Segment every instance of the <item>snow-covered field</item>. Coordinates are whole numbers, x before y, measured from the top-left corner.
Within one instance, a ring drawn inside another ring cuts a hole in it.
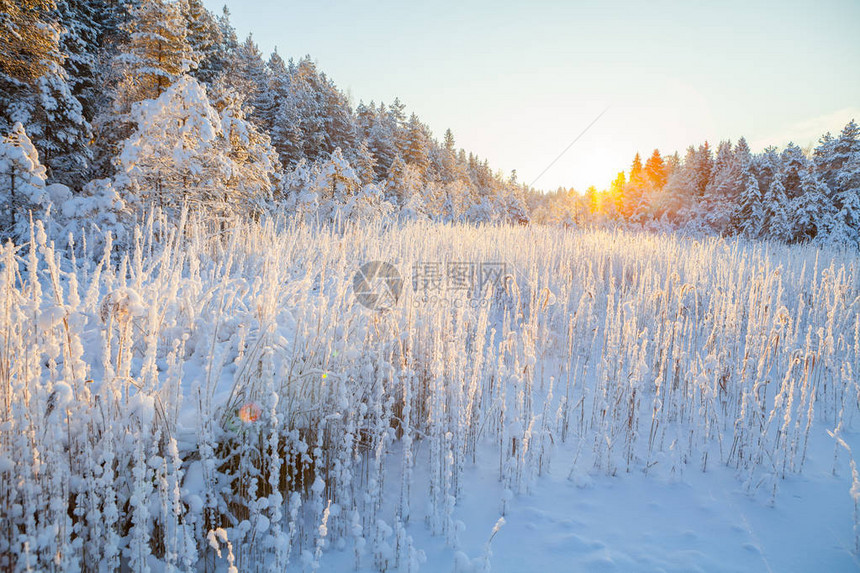
[[[850,451],[859,452],[860,282],[856,252],[595,230],[368,223],[339,229],[284,222],[250,223],[228,228],[153,217],[120,249],[99,237],[78,238],[74,250],[55,251],[37,225],[32,246],[3,245],[0,255],[0,381],[3,404],[0,443],[0,570],[86,570],[313,571],[846,571],[858,569],[857,527],[860,486]],[[403,281],[364,275],[356,282],[358,268],[371,261],[390,261]],[[386,312],[368,309],[367,284],[373,293],[397,295]]]

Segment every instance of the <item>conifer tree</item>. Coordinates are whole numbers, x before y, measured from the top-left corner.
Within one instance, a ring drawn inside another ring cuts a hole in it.
[[[19,119],[27,126],[32,140],[38,150],[52,182],[61,183],[78,188],[82,186],[86,178],[92,157],[88,144],[91,138],[91,126],[84,116],[82,105],[72,93],[65,70],[57,65],[52,65],[52,70],[37,80],[29,97],[22,102]]]
[[[362,140],[356,153],[356,163],[355,168],[360,181],[363,186],[374,182],[376,177],[375,168],[376,161],[371,151],[367,139]]]
[[[371,124],[366,136],[369,142],[370,149],[376,159],[376,168],[377,179],[385,179],[392,164],[397,155],[396,134],[385,104],[381,104],[377,109],[370,108],[374,111]]]
[[[443,146],[446,151],[454,155],[456,146],[455,139],[453,133],[450,128],[445,130]]]
[[[6,77],[6,81],[28,83],[48,72],[51,64],[60,64],[62,59],[59,44],[60,37],[58,27],[51,18],[51,14],[55,7],[53,0],[0,0],[0,74]]]
[[[183,74],[196,66],[195,56],[188,42],[187,28],[178,3],[170,0],[141,0],[133,10],[125,29],[128,34],[128,42],[122,49],[117,61],[121,69],[121,98],[126,105],[147,99],[155,99]]]
[[[110,100],[100,111],[93,121],[95,136],[93,168],[96,177],[110,177],[114,170],[114,159],[119,152],[121,143],[131,135],[133,128],[132,108],[140,102],[157,98],[183,74],[189,71],[195,64],[193,53],[187,41],[187,28],[178,3],[170,0],[141,0],[129,9],[128,16],[120,26],[121,40],[111,61],[106,80],[109,84]]]
[[[838,137],[834,138],[828,133],[821,140],[820,144],[814,152],[814,161],[819,174],[831,189],[836,189],[837,179],[843,167],[853,155],[860,151],[860,128],[853,119],[843,128]]]
[[[10,131],[16,123],[20,123],[39,152],[41,163],[53,181],[77,186],[82,183],[88,167],[90,155],[87,147],[90,137],[90,125],[84,116],[81,104],[74,94],[71,81],[63,66],[62,39],[70,37],[61,22],[70,23],[73,18],[65,4],[59,5],[23,2],[10,8],[10,12],[0,15],[0,36],[8,52],[0,56],[0,130]],[[30,47],[16,45],[22,41],[34,42]],[[35,63],[30,59],[38,57],[42,59]],[[25,71],[24,65],[33,65]]]
[[[688,170],[692,187],[691,191],[694,197],[701,198],[704,194],[709,182],[713,168],[713,162],[711,150],[707,140],[704,144],[699,146],[685,161],[685,166]]]
[[[229,106],[219,114],[209,101],[204,88],[196,79],[186,75],[180,78],[156,100],[147,100],[136,106],[133,115],[135,130],[123,144],[118,160],[120,169],[116,177],[116,186],[132,204],[138,199],[141,205],[153,201],[166,208],[176,208],[183,202],[214,209],[216,213],[227,214],[240,209],[248,209],[271,197],[277,160],[266,135],[259,132],[253,124],[245,120],[240,106]]]
[[[416,114],[412,113],[408,125],[406,149],[406,153],[405,158],[408,163],[416,168],[419,173],[423,175],[427,172],[429,165],[429,138],[425,126],[421,123]]]
[[[765,214],[762,202],[762,196],[757,179],[752,171],[748,171],[744,182],[744,186],[739,197],[739,203],[734,222],[734,227],[738,233],[748,238],[759,238],[764,230],[764,218]]]
[[[646,162],[644,169],[645,176],[652,189],[656,190],[664,187],[667,181],[668,175],[667,168],[659,150],[655,149]]]
[[[187,32],[186,39],[193,54],[193,59],[197,64],[192,73],[196,78],[208,84],[213,83],[217,76],[225,71],[227,62],[222,45],[222,32],[218,22],[212,14],[203,5],[202,0],[183,0],[181,7],[182,14],[185,20]]]
[[[785,242],[790,240],[794,235],[794,229],[788,211],[789,205],[784,186],[782,173],[777,173],[766,193],[763,202],[763,232],[766,237]]]
[[[270,87],[270,75],[269,70],[253,37],[249,35],[236,49],[230,62],[228,73],[228,82],[235,92],[243,96],[246,103],[250,108],[249,117],[261,130],[271,131],[275,109],[275,103]]]
[[[810,241],[814,239],[820,234],[823,239],[827,231],[824,227],[825,221],[833,220],[832,205],[828,199],[829,194],[826,185],[822,182],[813,169],[808,168],[800,173],[800,194],[793,200],[791,209],[796,221],[795,226],[796,230],[794,240],[799,241]]]
[[[835,225],[830,231],[839,242],[855,247],[860,246],[860,149],[850,154],[847,159],[841,166],[840,170],[836,177],[835,213]]]
[[[801,181],[802,173],[807,169],[808,161],[801,148],[793,143],[789,142],[780,155],[780,169],[782,174],[783,184],[785,188],[786,196],[790,199],[798,197],[801,193]]]
[[[62,29],[60,37],[60,49],[64,56],[63,66],[68,78],[68,82],[72,95],[80,102],[85,120],[91,122],[96,114],[96,108],[100,95],[98,61],[102,43],[102,38],[106,31],[109,9],[102,0],[58,0],[56,10],[57,20]]]

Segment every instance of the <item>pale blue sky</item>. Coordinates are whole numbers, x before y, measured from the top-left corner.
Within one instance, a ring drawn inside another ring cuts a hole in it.
[[[414,2],[379,0],[374,2],[332,1],[225,0],[240,37],[252,32],[265,55],[275,48],[286,58],[310,54],[356,105],[360,99],[391,102],[396,95],[440,136],[450,126],[460,146],[489,159],[493,168],[517,169],[521,181],[531,182],[597,114],[609,105],[609,112],[534,185],[539,188],[605,186],[617,171],[627,168],[634,153],[683,151],[690,144],[746,136],[754,150],[792,140],[804,147],[826,130],[837,131],[853,116],[860,122],[860,0],[756,2],[550,2],[452,1]],[[206,0],[207,7],[220,12],[224,0]]]

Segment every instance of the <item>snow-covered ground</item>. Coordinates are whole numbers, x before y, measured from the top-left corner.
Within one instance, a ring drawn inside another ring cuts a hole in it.
[[[614,476],[580,474],[569,480],[571,460],[559,452],[549,475],[537,479],[531,491],[508,502],[505,523],[492,541],[490,565],[493,572],[556,571],[682,572],[747,571],[793,572],[858,570],[860,563],[853,548],[853,506],[847,491],[851,485],[847,469],[840,464],[840,476],[832,475],[832,440],[823,430],[816,433],[813,450],[817,454],[801,476],[793,476],[780,484],[780,493],[775,506],[765,497],[747,494],[732,470],[718,466],[705,473],[693,469],[676,478],[655,471],[647,476],[640,471]],[[422,521],[409,530],[427,557],[422,571],[453,571],[458,551],[473,559],[483,557],[488,537],[499,516],[504,487],[499,485],[491,452],[486,452],[483,462],[466,469],[465,486],[454,515],[463,525],[457,551],[446,545],[445,540],[429,535]],[[351,570],[351,556],[335,552],[325,557],[331,570]],[[855,435],[851,444],[860,447]],[[414,498],[419,503],[424,490]]]
[[[72,251],[57,252],[37,226],[32,247],[4,246],[0,258],[0,379],[4,406],[0,442],[0,569],[111,570],[122,565],[134,570],[348,571],[845,571],[858,569],[855,500],[860,501],[860,480],[852,475],[852,452],[860,451],[857,429],[860,328],[858,257],[855,252],[595,230],[369,222],[337,229],[294,223],[249,223],[224,229],[182,218],[153,220],[105,258],[105,238],[90,236]],[[391,276],[361,265],[387,260]]]

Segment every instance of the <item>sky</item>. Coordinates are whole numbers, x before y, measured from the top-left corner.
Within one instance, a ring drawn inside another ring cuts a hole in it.
[[[207,7],[219,13],[226,3],[241,40],[250,32],[266,56],[276,49],[286,59],[310,55],[356,106],[361,101],[391,102],[396,96],[425,122],[439,140],[450,127],[459,146],[488,159],[492,168],[517,172],[519,180],[541,189],[606,187],[617,172],[628,168],[634,154],[683,152],[690,145],[746,137],[754,151],[792,141],[803,147],[815,143],[825,131],[838,132],[852,117],[860,121],[860,44],[857,33],[860,16],[859,0],[675,2],[561,1],[506,2],[501,0],[365,1],[204,0]],[[605,109],[605,113],[551,168],[540,174]]]

